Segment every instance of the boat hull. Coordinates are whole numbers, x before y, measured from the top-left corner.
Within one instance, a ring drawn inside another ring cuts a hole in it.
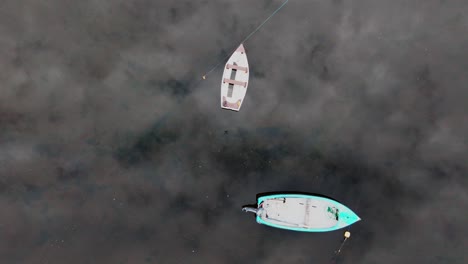
[[[249,67],[246,53],[243,45],[241,44],[231,56],[225,66],[221,83],[221,108],[235,111],[239,111],[243,103],[246,93],[248,85],[249,79]]]
[[[297,194],[276,194],[259,197],[257,201],[257,206],[258,210],[256,219],[257,223],[273,227],[295,231],[308,232],[325,232],[337,230],[348,226],[356,222],[361,220],[354,212],[347,207],[336,201],[323,197],[311,195]]]

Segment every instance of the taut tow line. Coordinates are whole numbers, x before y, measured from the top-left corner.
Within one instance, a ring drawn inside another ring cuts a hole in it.
[[[279,7],[268,17],[254,30],[244,39],[241,41],[239,45],[236,45],[236,46],[231,53],[229,53],[226,57],[221,60],[214,66],[201,77],[203,78],[201,79],[206,80],[207,76],[208,75],[214,70],[232,54],[237,48],[239,46],[245,42],[251,37],[269,20],[287,4],[289,0],[287,0]]]

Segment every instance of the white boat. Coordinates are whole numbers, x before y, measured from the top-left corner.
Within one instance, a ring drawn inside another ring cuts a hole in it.
[[[221,108],[230,110],[239,111],[242,105],[247,90],[249,78],[249,69],[247,57],[243,44],[241,44],[231,56],[227,62],[224,71],[221,84]]]
[[[256,213],[256,222],[273,227],[297,231],[308,232],[322,232],[331,231],[343,228],[361,220],[353,211],[340,203],[331,199],[319,196],[299,194],[277,194],[259,197],[257,201],[257,208],[244,207],[243,211]]]

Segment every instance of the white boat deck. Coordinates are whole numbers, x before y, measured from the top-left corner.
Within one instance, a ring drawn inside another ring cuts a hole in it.
[[[261,208],[259,216],[266,222],[283,226],[303,228],[330,228],[336,226],[338,223],[338,209],[330,203],[324,200],[318,200],[302,198],[277,198],[273,199],[267,199],[261,204]]]

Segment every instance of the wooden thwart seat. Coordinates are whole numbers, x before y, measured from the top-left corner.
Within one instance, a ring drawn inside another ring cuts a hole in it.
[[[245,71],[246,74],[248,72],[248,68],[246,67],[241,66],[237,65],[227,64],[226,67],[228,69],[233,69]]]
[[[246,87],[247,86],[247,82],[243,82],[235,80],[224,78],[223,82],[226,83],[226,82],[231,84],[238,85]]]

